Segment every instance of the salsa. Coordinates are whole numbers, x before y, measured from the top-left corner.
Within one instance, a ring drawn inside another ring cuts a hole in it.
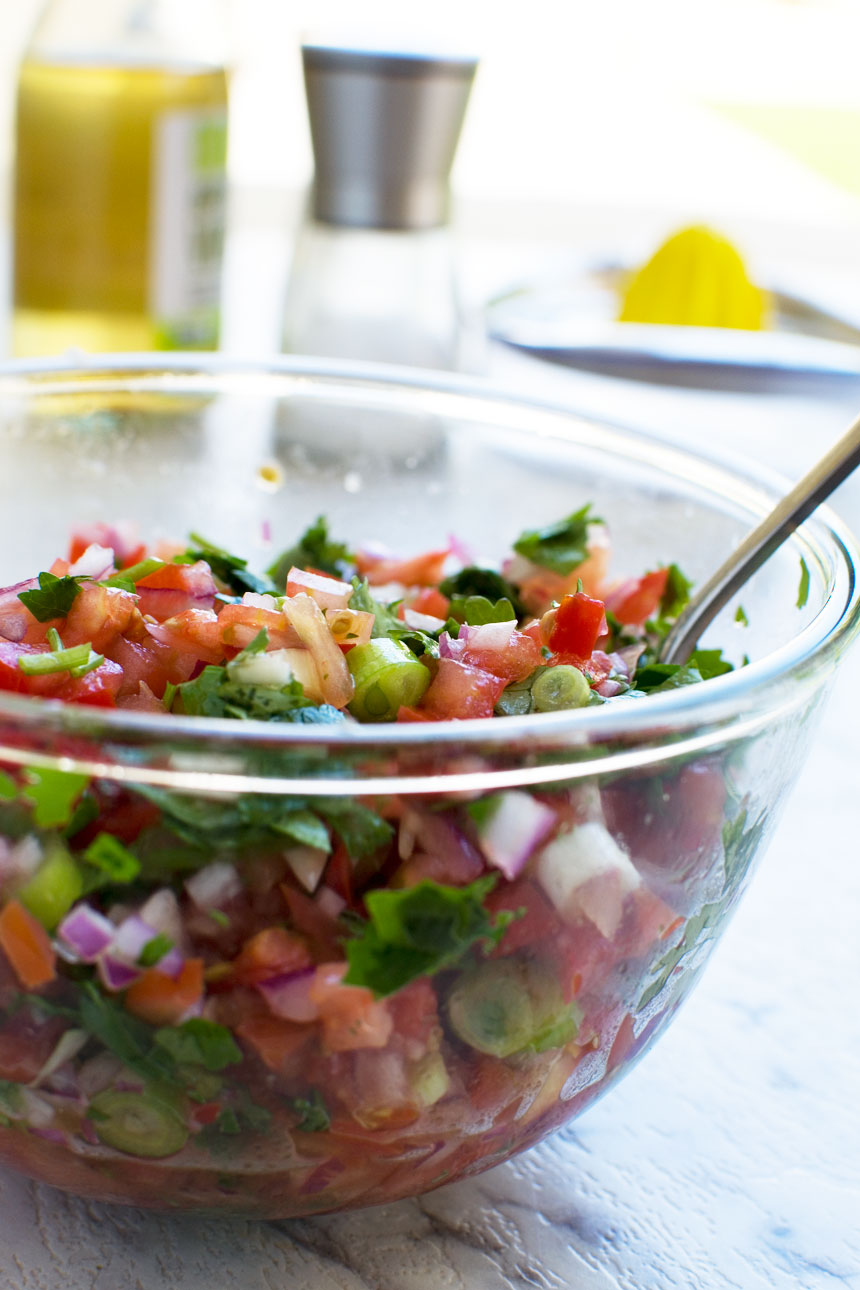
[[[0,767],[0,1156],[31,1174],[81,1193],[139,1204],[233,1209],[262,1216],[287,1216],[395,1199],[487,1167],[546,1135],[604,1088],[676,1005],[680,970],[737,889],[760,831],[731,792],[722,759],[712,755],[643,777],[493,793],[374,796],[191,795],[143,784],[131,787],[60,769]],[[522,534],[500,569],[474,564],[456,543],[416,556],[345,546],[320,519],[263,574],[198,535],[182,546],[145,546],[121,527],[101,525],[74,535],[69,552],[34,577],[0,593],[0,690],[81,705],[278,723],[429,722],[499,718],[628,701],[729,670],[719,651],[701,651],[680,669],[655,662],[660,641],[685,602],[689,584],[674,564],[612,582],[605,526],[585,507],[555,524]]]

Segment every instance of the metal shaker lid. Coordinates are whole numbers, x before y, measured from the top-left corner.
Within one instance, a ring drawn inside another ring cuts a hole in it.
[[[474,56],[437,52],[417,52],[304,41],[302,52],[314,158],[313,213],[316,219],[329,224],[394,229],[427,229],[446,223],[449,212],[449,178],[477,63]]]

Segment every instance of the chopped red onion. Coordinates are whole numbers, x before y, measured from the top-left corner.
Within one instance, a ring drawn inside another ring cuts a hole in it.
[[[556,815],[552,808],[540,802],[522,790],[509,790],[496,795],[492,809],[479,827],[479,843],[488,863],[497,868],[511,881],[522,872],[530,857],[556,824]]]
[[[445,620],[432,615],[422,613],[406,606],[403,611],[403,621],[410,627],[416,630],[432,633],[444,627]]]
[[[284,1019],[300,1022],[307,1022],[315,1020],[319,1017],[319,1009],[310,996],[310,987],[315,978],[316,970],[311,967],[298,972],[287,974],[259,983],[257,987],[273,1014]]]
[[[131,965],[136,965],[145,946],[156,937],[157,931],[142,919],[139,914],[133,914],[123,920],[116,930],[111,949],[112,955],[126,960]]]
[[[98,959],[98,973],[107,990],[114,992],[118,992],[126,989],[141,977],[142,970],[128,963],[123,959],[113,956],[110,952],[106,952]]]
[[[102,546],[94,543],[88,546],[77,560],[69,567],[68,576],[73,577],[87,577],[97,580],[107,576],[113,572],[115,557],[113,549]]]
[[[93,963],[106,951],[113,941],[116,929],[110,920],[87,904],[83,902],[73,907],[60,924],[57,930],[57,939],[74,954],[77,960],[86,963]]]
[[[177,898],[172,889],[166,887],[156,890],[139,910],[139,915],[157,933],[164,934],[178,946],[184,943],[184,931],[181,912]]]
[[[22,641],[33,619],[19,598],[19,593],[38,588],[38,580],[30,579],[0,590],[0,637],[16,643]]]
[[[470,649],[478,649],[490,651],[501,651],[507,648],[517,624],[513,618],[499,622],[495,622],[474,626],[463,625],[460,629],[458,640],[465,641]]]

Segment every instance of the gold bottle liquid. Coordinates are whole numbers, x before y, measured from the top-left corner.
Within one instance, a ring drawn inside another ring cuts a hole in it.
[[[24,61],[18,84],[14,213],[14,287],[13,350],[21,357],[57,353],[74,346],[87,351],[212,348],[217,344],[219,292],[224,230],[227,76],[223,68],[156,67],[134,64],[102,66],[79,62],[44,62]]]

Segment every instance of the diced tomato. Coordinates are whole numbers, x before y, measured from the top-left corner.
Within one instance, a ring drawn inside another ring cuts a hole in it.
[[[33,656],[46,652],[44,647],[0,641],[0,690],[95,706],[113,707],[123,679],[122,668],[107,658],[98,668],[77,679],[64,671],[28,676],[18,665],[18,659],[23,656]]]
[[[330,576],[318,574],[292,567],[289,571],[286,584],[287,597],[306,592],[325,610],[336,610],[345,609],[353,593],[352,584]]]
[[[155,1026],[166,1026],[179,1024],[190,1016],[202,999],[204,983],[203,964],[202,959],[187,959],[183,965],[178,976],[174,978],[155,968],[149,969],[129,987],[124,996],[125,1006],[135,1015]]]
[[[366,552],[357,552],[356,563],[359,573],[365,576],[371,585],[381,585],[392,581],[408,586],[436,587],[443,577],[445,563],[451,552],[447,549],[431,551],[406,559],[374,555]]]
[[[295,648],[301,646],[301,639],[271,598],[267,598],[273,608],[264,607],[243,603],[224,606],[217,618],[221,644],[238,649],[245,649],[263,628],[268,632],[269,648]]]
[[[0,1079],[27,1085],[38,1075],[53,1052],[60,1037],[69,1023],[60,1017],[43,1017],[27,1008],[22,1008],[8,1014],[0,1028]]]
[[[428,978],[422,977],[401,988],[387,1000],[387,1007],[393,1019],[395,1033],[399,1040],[404,1041],[409,1059],[416,1060],[423,1056],[431,1042],[439,1033],[440,1026],[436,991]]]
[[[122,668],[124,678],[117,697],[123,697],[139,693],[141,682],[145,683],[156,697],[161,699],[168,683],[179,684],[189,679],[194,671],[197,661],[193,653],[179,651],[147,635],[146,640],[138,641],[119,636],[105,651],[106,655]]]
[[[182,653],[188,653],[205,663],[217,664],[223,660],[224,655],[219,618],[213,610],[194,607],[183,611],[161,623],[148,625],[149,634],[158,641]]]
[[[324,1042],[331,1052],[343,1052],[357,1049],[385,1047],[393,1028],[392,1016],[385,1003],[376,1001],[372,992],[364,987],[344,984],[342,979],[348,966],[342,962],[320,964],[308,993],[319,1009],[322,1022]]]
[[[130,593],[117,589],[103,587],[94,582],[83,582],[65,620],[59,628],[64,646],[68,647],[89,642],[95,652],[102,652],[119,635],[126,631],[137,611],[135,599]]]
[[[507,683],[519,681],[530,675],[543,661],[540,644],[529,635],[514,630],[505,646],[499,649],[486,648],[468,641],[452,640],[450,647],[456,659],[502,679]]]
[[[122,668],[114,662],[106,658],[98,667],[80,678],[68,677],[66,681],[52,696],[65,702],[100,707],[114,707],[123,681]]]
[[[418,612],[432,616],[446,621],[450,612],[450,599],[435,587],[429,587],[421,590],[409,599],[409,607]]]
[[[401,705],[398,710],[396,721],[405,723],[426,722],[436,719],[428,713],[420,711],[417,708]]]
[[[74,532],[71,539],[69,553],[69,564],[74,563],[91,544],[113,549],[116,568],[127,568],[143,560],[146,554],[146,547],[138,541],[131,526],[122,524],[114,525],[95,523]]]
[[[0,911],[0,945],[20,982],[25,989],[36,990],[52,981],[56,975],[56,955],[49,935],[40,922],[17,900],[12,899]]]
[[[419,710],[428,713],[436,719],[488,718],[493,716],[494,707],[506,685],[505,680],[479,668],[450,658],[438,660],[438,669],[419,706]]]
[[[632,626],[641,626],[656,614],[665,591],[669,572],[667,568],[662,568],[636,579],[628,579],[607,593],[604,607],[621,623]]]
[[[338,841],[326,866],[323,879],[325,885],[342,898],[347,905],[352,905],[354,894],[354,873],[353,864],[348,850],[342,841]]]
[[[279,926],[275,926],[262,929],[245,942],[233,965],[233,978],[241,984],[253,985],[283,974],[299,971],[311,965],[312,960],[305,937]]]
[[[166,564],[136,583],[140,611],[145,615],[151,615],[160,621],[173,617],[190,608],[213,608],[217,588],[208,564],[203,561],[198,561],[192,564]]]
[[[556,609],[545,616],[552,619],[548,626],[547,644],[552,653],[567,653],[586,658],[590,657],[599,637],[607,631],[604,603],[579,592],[569,595],[565,595]]]
[[[322,910],[317,903],[305,893],[286,883],[282,883],[281,888],[289,913],[290,920],[297,931],[306,936],[318,961],[323,957],[335,957],[340,951],[340,938],[342,934],[336,920]]]
[[[286,1075],[294,1064],[298,1065],[302,1051],[316,1035],[316,1027],[305,1024],[298,1024],[269,1015],[261,1015],[241,1021],[234,1031],[241,1040],[254,1050],[267,1067],[279,1074]]]
[[[626,778],[604,786],[602,795],[608,827],[633,855],[671,872],[701,869],[703,858],[709,851],[720,848],[727,792],[724,774],[717,765],[704,761],[688,763],[674,776],[653,776],[637,780]]]

